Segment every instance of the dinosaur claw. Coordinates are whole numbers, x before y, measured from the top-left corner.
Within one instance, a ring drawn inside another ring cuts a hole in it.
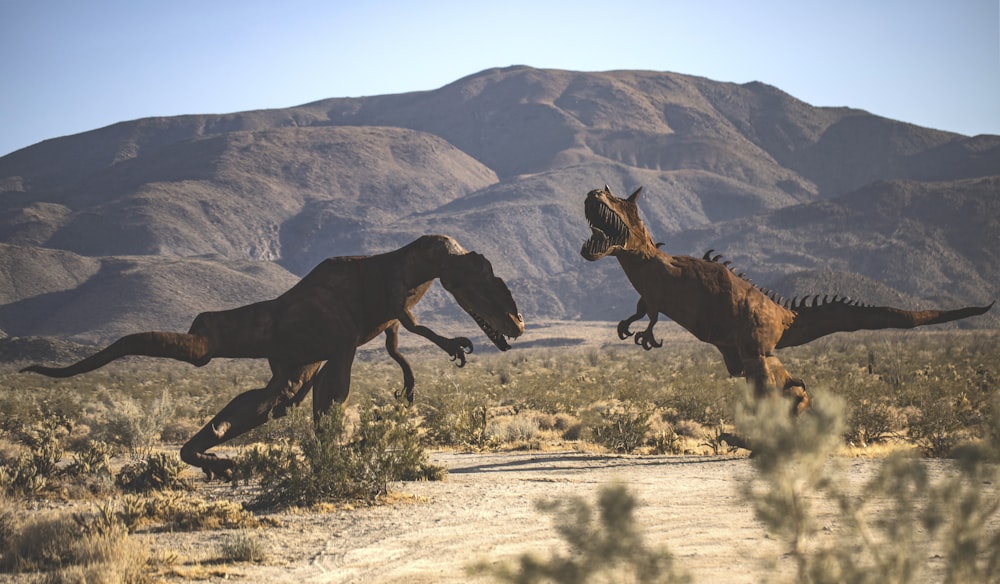
[[[642,331],[635,334],[635,338],[634,340],[636,344],[642,346],[644,350],[650,350],[653,348],[658,348],[662,347],[662,342],[656,340],[651,331]]]
[[[394,398],[398,401],[405,397],[408,403],[408,405],[412,405],[414,398],[414,392],[412,386],[407,386],[400,390],[396,390],[394,393]]]

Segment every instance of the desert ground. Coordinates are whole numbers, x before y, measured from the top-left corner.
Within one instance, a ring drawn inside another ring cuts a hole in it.
[[[669,551],[675,557],[675,566],[698,583],[788,581],[794,579],[794,559],[786,554],[786,544],[769,535],[740,493],[740,486],[754,471],[747,457],[629,456],[567,451],[523,453],[434,452],[431,461],[448,466],[449,474],[445,481],[399,483],[391,502],[379,506],[277,514],[273,518],[278,523],[255,533],[265,544],[267,560],[254,564],[216,564],[219,544],[227,535],[223,531],[145,535],[153,549],[163,545],[178,552],[181,559],[165,577],[168,582],[223,581],[324,583],[397,582],[418,583],[490,581],[470,575],[466,568],[477,562],[513,562],[528,552],[544,557],[568,551],[553,527],[553,514],[536,509],[536,502],[579,496],[593,504],[602,486],[620,482],[639,500],[636,516],[647,547]],[[874,459],[843,457],[832,462],[842,466],[850,483],[859,485],[871,477],[880,462]],[[827,503],[818,500],[823,537],[835,536],[839,517]],[[234,496],[230,486],[203,485],[198,489],[207,496]],[[948,472],[948,461],[926,460],[933,477]],[[927,558],[930,582],[940,558],[933,554]]]

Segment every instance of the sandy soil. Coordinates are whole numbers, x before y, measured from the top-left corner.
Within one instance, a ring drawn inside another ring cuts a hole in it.
[[[781,542],[768,535],[739,494],[739,486],[754,472],[747,458],[595,455],[575,452],[491,453],[433,453],[432,460],[449,468],[447,481],[400,484],[396,491],[404,494],[391,504],[369,508],[276,516],[282,525],[261,530],[258,536],[266,542],[269,558],[264,564],[213,565],[225,532],[149,535],[153,548],[165,543],[188,562],[177,566],[171,581],[198,579],[312,583],[399,582],[418,583],[471,581],[465,567],[477,561],[511,561],[528,551],[546,556],[565,547],[555,532],[551,515],[535,508],[538,501],[578,495],[593,503],[601,486],[621,480],[639,500],[637,516],[648,547],[670,550],[679,567],[700,583],[790,580],[794,567]],[[851,482],[859,484],[871,477],[879,462],[867,459],[840,459]],[[824,534],[836,533],[837,517],[828,507],[820,513]],[[947,462],[926,461],[933,475],[944,472]],[[201,490],[230,488],[205,485]]]

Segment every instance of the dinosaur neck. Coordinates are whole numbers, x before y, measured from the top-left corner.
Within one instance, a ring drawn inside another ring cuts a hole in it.
[[[631,241],[628,249],[618,249],[612,252],[619,262],[624,270],[628,273],[632,270],[638,269],[645,263],[652,259],[662,257],[668,255],[659,250],[647,233],[645,239],[636,245]]]
[[[416,287],[440,277],[452,259],[467,252],[451,237],[430,235],[423,236],[400,250],[406,257],[404,263],[404,285],[408,288]]]

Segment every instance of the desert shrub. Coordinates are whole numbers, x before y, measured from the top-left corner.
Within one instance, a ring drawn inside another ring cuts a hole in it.
[[[556,530],[570,548],[567,555],[557,554],[549,558],[539,558],[530,554],[521,556],[516,566],[508,564],[493,565],[483,562],[471,567],[470,571],[479,575],[489,575],[503,581],[525,584],[538,582],[577,583],[613,581],[625,581],[647,583],[688,582],[689,578],[675,570],[673,559],[668,551],[648,548],[636,524],[634,514],[638,502],[625,486],[620,484],[602,487],[598,495],[597,510],[580,496],[565,500],[538,502],[538,509],[555,516]]]
[[[882,442],[899,433],[904,424],[898,409],[892,406],[889,400],[883,397],[877,397],[870,399],[864,398],[854,402],[849,407],[849,412],[847,420],[846,438],[852,443],[863,447],[868,445]]]
[[[0,461],[0,486],[6,494],[35,494],[41,492],[57,478],[58,465],[64,454],[62,440],[68,432],[67,424],[64,419],[53,416],[46,416],[39,420],[24,425],[14,434],[21,447],[14,455]]]
[[[686,420],[706,425],[716,424],[721,420],[727,423],[732,422],[733,398],[740,390],[740,383],[709,378],[693,379],[689,378],[698,375],[699,371],[687,372],[688,379],[683,381],[671,380],[667,397],[658,398],[657,403],[669,413],[671,422]]]
[[[228,562],[248,562],[259,563],[265,561],[266,557],[266,547],[257,535],[246,530],[240,530],[227,536],[220,545],[220,550],[222,559]]]
[[[440,478],[443,469],[429,464],[426,453],[419,441],[418,429],[403,406],[397,405],[381,409],[370,406],[362,409],[358,425],[353,435],[349,432],[343,408],[333,408],[319,420],[312,431],[298,438],[299,450],[292,448],[290,440],[267,448],[252,448],[238,457],[237,464],[238,472],[237,481],[245,483],[250,475],[259,478],[259,492],[255,497],[253,506],[268,507],[313,504],[323,502],[360,499],[372,502],[387,493],[393,481]]]
[[[162,525],[164,529],[175,531],[191,531],[259,527],[262,521],[240,503],[230,499],[208,500],[184,491],[158,491],[142,496],[141,503],[144,507],[144,516],[140,523],[149,523]],[[128,508],[123,505],[123,511]]]
[[[73,452],[72,460],[65,470],[66,474],[73,476],[96,475],[111,475],[110,459],[113,451],[108,444],[101,441],[92,441],[80,450]]]
[[[51,570],[70,563],[69,553],[83,534],[79,526],[68,516],[50,514],[43,516],[36,516],[20,525],[16,532],[12,535],[10,545],[3,557],[3,566],[6,571],[28,572]]]
[[[749,439],[754,451],[753,464],[757,472],[744,488],[744,494],[769,531],[787,543],[789,553],[797,565],[796,582],[825,583],[911,582],[926,579],[926,561],[935,548],[943,550],[944,582],[994,582],[1000,562],[1000,495],[993,486],[1000,480],[998,445],[989,439],[956,448],[954,468],[938,481],[931,481],[925,462],[901,452],[886,458],[873,478],[859,488],[850,489],[832,458],[838,446],[843,420],[842,405],[832,396],[817,392],[811,410],[796,418],[788,417],[786,405],[777,400],[750,401],[738,411],[738,427]],[[838,529],[821,543],[814,503],[823,499],[833,503],[838,510]],[[990,419],[988,436],[999,436],[1000,415]]]
[[[456,384],[447,391],[427,391],[419,406],[419,410],[423,418],[422,425],[426,431],[426,438],[429,443],[436,445],[463,446],[481,449],[490,445],[488,434],[488,411],[489,397],[463,391]]]
[[[536,438],[541,430],[538,417],[528,414],[494,417],[488,419],[485,435],[486,443],[498,445],[504,443],[519,443],[528,442]]]
[[[104,427],[97,432],[107,442],[124,447],[132,457],[141,458],[149,455],[154,445],[159,441],[164,427],[171,420],[174,410],[168,389],[163,389],[160,397],[149,403],[142,403],[126,397],[116,396],[113,403],[109,403]]]
[[[590,428],[590,432],[595,442],[615,452],[631,453],[646,443],[646,437],[651,428],[652,406],[647,404],[639,405],[630,402],[614,404],[606,410],[600,413],[600,418]]]
[[[5,571],[45,573],[47,582],[113,582],[134,583],[150,581],[147,570],[148,551],[129,538],[122,525],[108,524],[94,525],[75,517],[54,514],[34,518],[24,523],[12,534],[10,544],[0,561]]]
[[[189,490],[193,488],[189,481],[182,476],[185,466],[176,455],[164,453],[153,453],[140,460],[124,465],[115,478],[116,483],[124,492],[144,492],[156,490],[176,489]]]
[[[828,483],[827,463],[840,444],[843,424],[843,404],[832,396],[814,395],[812,407],[797,418],[790,418],[786,401],[776,397],[769,399],[753,399],[748,392],[736,415],[737,429],[749,442],[753,449],[753,465],[758,472],[744,485],[744,494],[753,507],[756,515],[770,531],[788,543],[790,555],[798,561],[799,581],[808,582],[809,558],[805,546],[807,540],[815,534],[817,527],[810,496]]]
[[[681,454],[683,451],[683,445],[681,437],[670,425],[664,429],[655,432],[650,440],[651,454]]]
[[[12,549],[11,547],[18,529],[19,519],[21,511],[6,495],[0,494],[0,551],[0,566],[5,562],[6,550]]]

